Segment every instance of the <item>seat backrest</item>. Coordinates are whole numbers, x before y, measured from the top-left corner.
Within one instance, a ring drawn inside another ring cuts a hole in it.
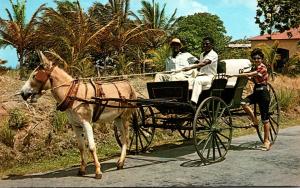
[[[219,74],[226,73],[226,65],[225,61],[219,61],[217,65],[217,73]]]
[[[170,99],[182,102],[184,102],[188,101],[188,81],[169,81],[167,82],[148,82],[147,84],[147,88],[150,100],[151,99],[165,99],[170,100]]]
[[[225,101],[230,107],[231,108],[236,108],[240,107],[240,103],[242,98],[243,91],[248,82],[248,78],[244,77],[238,77],[235,85],[234,88],[226,88],[222,95],[222,97]]]
[[[198,105],[205,99],[208,97],[213,96],[222,97],[222,94],[226,86],[228,79],[222,76],[223,75],[218,74],[214,79],[211,86],[209,90],[203,90],[200,95],[198,99]]]
[[[226,86],[228,80],[225,78],[217,78],[213,80],[210,93],[210,96],[215,96],[220,97],[222,96],[222,92],[223,92]]]

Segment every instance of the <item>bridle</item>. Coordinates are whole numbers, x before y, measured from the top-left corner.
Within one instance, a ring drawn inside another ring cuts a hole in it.
[[[40,83],[41,85],[41,86],[38,93],[41,93],[42,90],[50,77],[52,72],[56,66],[57,65],[53,65],[50,69],[44,69],[40,68],[43,66],[39,65],[37,68],[38,71],[37,72],[35,75],[34,79]]]

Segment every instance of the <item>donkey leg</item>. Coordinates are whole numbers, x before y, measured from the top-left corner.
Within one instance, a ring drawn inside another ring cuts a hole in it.
[[[102,177],[102,173],[100,168],[101,168],[97,155],[96,145],[94,141],[94,138],[93,131],[92,127],[90,123],[86,121],[83,122],[83,127],[87,136],[89,149],[91,154],[92,154],[94,162],[95,168],[95,175],[96,179],[101,179]]]
[[[80,168],[78,172],[78,175],[82,176],[86,174],[86,168],[87,164],[85,156],[85,141],[83,128],[81,126],[79,127],[77,126],[73,126],[73,129],[75,132],[78,144],[78,146],[80,153],[81,159],[81,163]]]
[[[119,159],[117,163],[117,169],[123,169],[127,152],[128,136],[128,123],[120,118],[116,118],[118,119],[115,119],[115,125],[119,127],[119,129],[121,132],[121,141],[122,145],[120,158]]]

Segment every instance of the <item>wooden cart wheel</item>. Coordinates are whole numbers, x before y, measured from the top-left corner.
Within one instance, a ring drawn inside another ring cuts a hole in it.
[[[183,138],[187,140],[191,139],[193,136],[193,122],[191,121],[186,121],[180,126],[183,128],[178,129],[178,131],[182,137]]]
[[[273,87],[268,82],[268,86],[267,86],[270,93],[270,97],[269,114],[270,114],[269,121],[270,124],[269,139],[272,145],[275,141],[277,137],[279,130],[280,112],[280,108],[277,96]],[[264,127],[262,123],[260,123],[258,129],[256,129],[260,140],[263,144],[264,136]],[[254,108],[254,113],[256,117],[259,116],[260,116],[258,105],[255,105]]]
[[[140,152],[146,152],[151,143],[153,139],[155,130],[155,119],[153,111],[151,107],[150,106],[148,107],[141,107],[137,108],[136,112],[132,114],[130,121],[129,133],[129,137],[128,150],[131,153],[136,154]],[[119,128],[116,126],[114,126],[114,130],[116,139],[120,147],[122,146],[121,141]]]
[[[204,163],[211,163],[220,161],[224,159],[229,149],[232,138],[232,129],[233,131],[232,123],[231,114],[229,109],[225,102],[219,97],[209,97],[204,100],[200,105],[196,111],[193,123],[193,133],[194,145],[199,156]]]

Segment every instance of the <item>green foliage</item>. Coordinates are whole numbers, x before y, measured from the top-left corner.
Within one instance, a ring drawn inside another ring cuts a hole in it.
[[[278,31],[282,32],[291,28],[295,28],[299,26],[300,24],[300,1],[298,0],[258,0],[258,4],[256,12],[256,18],[255,16],[256,22],[254,23],[258,24],[261,30],[261,34],[264,34],[267,30],[267,33],[271,34],[274,29],[278,30]]]
[[[20,129],[27,126],[29,122],[29,120],[25,113],[21,110],[16,108],[14,109],[12,109],[9,113],[9,115],[8,126],[13,129]]]
[[[50,120],[53,127],[54,132],[60,132],[64,131],[65,127],[65,126],[68,122],[68,120],[67,116],[65,112],[58,111],[54,111],[52,117],[52,119]]]
[[[250,55],[250,49],[242,48],[226,48],[223,53],[222,52],[219,56],[220,61],[222,59],[249,59]]]
[[[222,53],[225,49],[231,39],[231,38],[226,36],[226,31],[223,23],[217,15],[213,15],[208,13],[197,13],[193,15],[179,17],[175,25],[176,29],[173,35],[179,38],[186,44],[186,50],[191,53],[197,56],[200,56],[202,49],[202,41],[204,37],[209,36],[213,38],[215,42],[214,48],[218,53]]]
[[[283,69],[283,73],[287,75],[294,76],[298,75],[300,72],[300,52],[297,52],[294,57],[290,58],[288,62],[285,65]]]
[[[41,5],[34,13],[29,21],[30,22],[26,22],[25,16],[26,8],[26,0],[20,0],[22,1],[17,0],[16,3],[10,0],[12,11],[8,11],[10,10],[6,8],[6,12],[9,19],[7,20],[0,17],[0,48],[5,48],[9,46],[16,48],[18,58],[21,68],[25,61],[25,56],[36,44],[35,38],[37,37],[36,32],[37,26],[36,28],[37,18],[38,14],[41,12],[44,5]],[[20,73],[21,78],[23,77],[23,73],[21,70]]]
[[[11,129],[7,121],[6,121],[2,127],[1,125],[0,134],[0,141],[5,144],[5,145],[9,147],[13,147],[14,145],[14,138],[15,134],[16,134],[14,130]]]
[[[169,57],[170,53],[170,48],[168,44],[166,44],[162,46],[155,50],[150,50],[148,53],[148,54],[150,57],[151,61],[155,66],[155,70],[158,71],[164,71],[165,69],[165,63],[167,58]]]

